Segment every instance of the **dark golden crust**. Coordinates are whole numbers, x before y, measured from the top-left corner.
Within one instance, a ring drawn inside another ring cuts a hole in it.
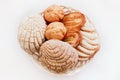
[[[85,18],[84,14],[83,14],[79,12],[72,12],[64,16],[63,21],[62,21],[67,29],[67,32],[74,31],[78,31],[82,28],[80,27],[83,27],[86,21]]]

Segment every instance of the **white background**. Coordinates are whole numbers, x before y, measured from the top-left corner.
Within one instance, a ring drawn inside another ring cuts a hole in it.
[[[120,80],[120,8],[120,4],[119,0],[0,0],[0,80]],[[82,68],[80,72],[74,75],[70,76],[58,76],[50,74],[39,68],[39,65],[23,51],[20,47],[18,43],[17,36],[17,32],[18,26],[23,17],[33,12],[40,11],[41,11],[47,7],[52,4],[60,4],[73,7],[73,8],[81,10],[83,12],[89,16],[94,23],[100,36],[101,42],[101,49],[91,62]]]

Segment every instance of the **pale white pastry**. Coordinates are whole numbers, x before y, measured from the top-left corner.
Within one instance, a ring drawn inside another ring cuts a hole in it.
[[[100,45],[98,33],[97,33],[95,28],[93,24],[89,19],[90,18],[86,17],[86,22],[84,26],[82,27],[80,31],[82,35],[82,40],[79,45],[78,45],[76,49],[79,51],[79,61],[80,63],[87,62],[87,60],[90,60],[95,54],[99,49],[100,47]]]
[[[46,23],[44,19],[41,14],[35,14],[31,15],[27,17],[20,23],[18,31],[18,38],[21,48],[22,48],[27,52],[30,54],[38,54],[38,52],[40,48],[41,45],[45,40],[44,34],[46,26]]]

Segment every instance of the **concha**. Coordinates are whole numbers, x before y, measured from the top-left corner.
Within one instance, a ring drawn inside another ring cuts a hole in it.
[[[42,15],[40,14],[35,14],[31,15],[27,17],[20,23],[18,31],[18,38],[21,48],[25,50],[26,52],[30,54],[34,54],[38,55],[39,50],[41,45],[45,40],[44,34],[46,26],[46,23]]]
[[[78,64],[78,56],[77,52],[72,46],[65,42],[58,40],[49,40],[44,43],[42,45],[40,49],[40,52],[39,52],[41,56],[40,57],[39,59],[43,65],[47,67],[50,71],[53,71],[57,73],[64,73],[70,70],[71,69],[75,69],[75,68]]]

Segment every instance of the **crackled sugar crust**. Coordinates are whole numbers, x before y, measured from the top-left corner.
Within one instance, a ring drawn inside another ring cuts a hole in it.
[[[38,13],[39,14],[36,14],[29,16],[20,24],[18,34],[18,39],[21,46],[26,52],[30,54],[34,57],[35,57],[38,62],[39,62],[45,67],[49,70],[56,73],[66,73],[70,71],[74,70],[87,63],[95,54],[99,49],[100,48],[99,41],[99,37],[94,26],[91,21],[90,21],[88,17],[84,16],[86,17],[86,22],[84,26],[82,27],[80,31],[82,35],[82,40],[81,40],[79,45],[75,48],[73,47],[69,44],[65,42],[58,40],[51,40],[45,41],[45,37],[44,34],[46,27],[47,26],[45,21],[42,15]],[[64,13],[67,14],[71,12],[73,12],[77,11],[71,8],[62,6],[64,9]]]
[[[44,34],[46,26],[47,26],[46,23],[43,18],[40,14],[34,14],[32,15],[31,15],[26,18],[20,23],[18,31],[18,38],[21,48],[23,48],[27,53],[32,54],[38,53],[38,52],[40,48],[40,47],[45,40]]]

